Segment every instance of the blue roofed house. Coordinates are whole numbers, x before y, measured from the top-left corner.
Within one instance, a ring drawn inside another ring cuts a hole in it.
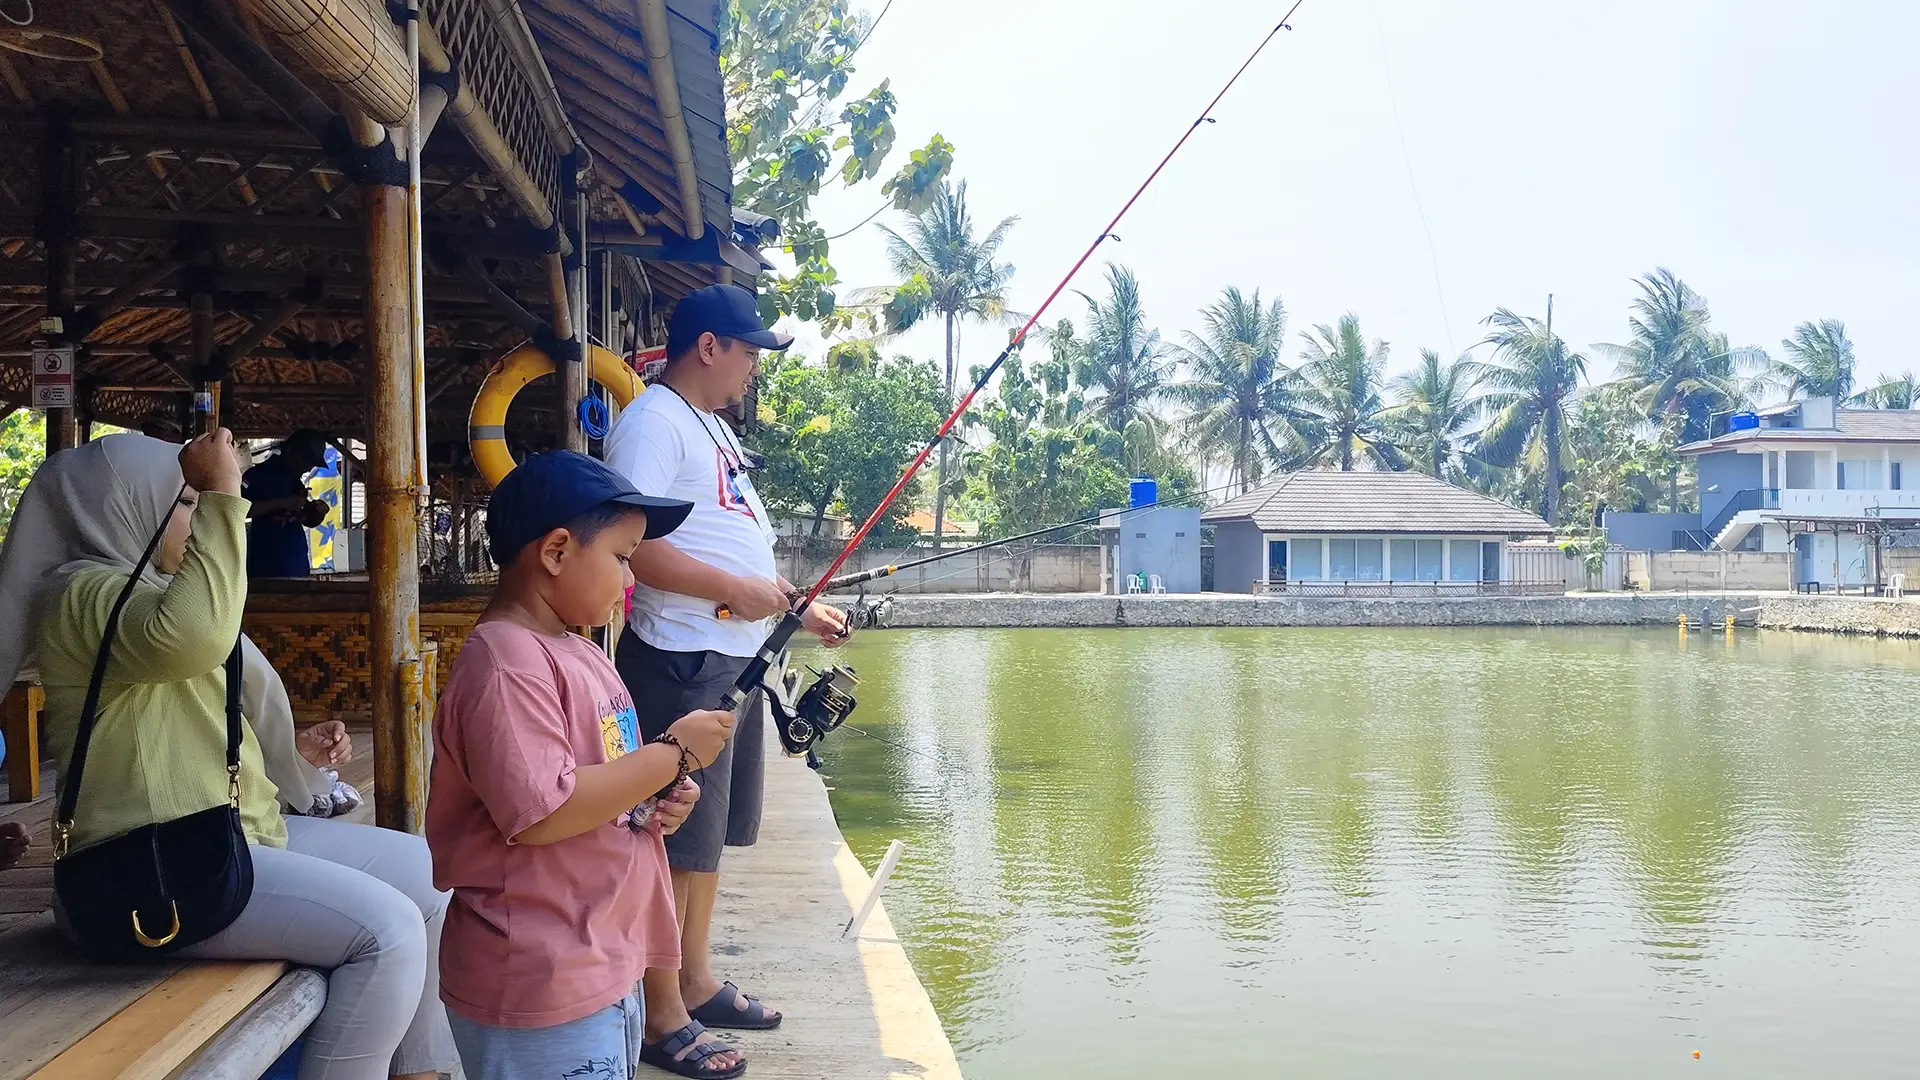
[[[1611,540],[1629,547],[1792,552],[1795,583],[1848,586],[1884,580],[1880,567],[1881,548],[1920,533],[1920,411],[1846,408],[1823,396],[1734,415],[1725,434],[1679,447],[1677,452],[1696,463],[1700,508],[1698,516],[1606,514],[1605,523]]]

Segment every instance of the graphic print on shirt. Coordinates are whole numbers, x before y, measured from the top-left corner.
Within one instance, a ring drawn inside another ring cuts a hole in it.
[[[725,511],[742,514],[753,520],[755,516],[747,495],[754,490],[742,461],[731,447],[716,447],[717,501],[720,508]]]
[[[598,708],[603,746],[607,761],[612,761],[638,750],[641,744],[636,711],[630,699],[623,695],[618,699],[601,703]],[[632,815],[631,810],[622,813],[614,823],[623,827],[628,825]]]

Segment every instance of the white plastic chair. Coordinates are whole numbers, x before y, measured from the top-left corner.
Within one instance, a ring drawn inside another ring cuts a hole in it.
[[[1128,595],[1138,594],[1142,592],[1141,584],[1138,575],[1130,574],[1127,577],[1127,589],[1126,591]]]
[[[1160,575],[1150,575],[1150,592],[1153,594],[1164,594],[1166,590]]]
[[[1904,583],[1904,572],[1895,572],[1890,575],[1889,594],[1896,599],[1903,597]]]

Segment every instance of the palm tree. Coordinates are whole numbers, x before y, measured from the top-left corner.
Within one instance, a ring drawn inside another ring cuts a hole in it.
[[[1494,328],[1481,343],[1494,346],[1493,361],[1486,369],[1484,383],[1490,390],[1484,402],[1492,417],[1477,443],[1478,451],[1497,465],[1510,467],[1529,451],[1537,451],[1544,459],[1543,517],[1555,523],[1564,477],[1561,461],[1569,400],[1585,373],[1586,357],[1572,351],[1551,330],[1551,297],[1546,321],[1518,315],[1503,306],[1482,322]]]
[[[1906,372],[1897,376],[1889,375],[1883,376],[1880,382],[1851,398],[1849,403],[1871,408],[1904,410],[1915,408],[1920,401],[1920,380],[1913,372]]]
[[[1229,462],[1229,481],[1245,492],[1261,479],[1267,463],[1285,461],[1299,437],[1292,427],[1291,372],[1280,360],[1286,330],[1286,313],[1279,297],[1263,308],[1257,288],[1249,299],[1234,287],[1228,287],[1219,301],[1202,310],[1206,336],[1187,333],[1188,347],[1173,347],[1192,375],[1171,388],[1170,396],[1187,408],[1184,425],[1188,439],[1203,458]]]
[[[1664,414],[1683,416],[1682,441],[1708,438],[1712,414],[1731,410],[1747,403],[1747,395],[1739,371],[1766,364],[1766,352],[1754,347],[1730,348],[1724,335],[1709,330],[1710,313],[1704,299],[1670,271],[1660,267],[1637,282],[1643,295],[1633,302],[1634,313],[1629,319],[1631,341],[1626,344],[1594,344],[1593,351],[1614,361],[1620,371],[1619,381],[1650,419]]]
[[[1809,321],[1795,327],[1792,337],[1782,340],[1782,346],[1789,358],[1771,364],[1767,381],[1785,388],[1790,399],[1797,396],[1847,398],[1852,391],[1856,362],[1853,345],[1846,335],[1844,324],[1838,319],[1824,319],[1816,323]]]
[[[1468,435],[1483,413],[1483,400],[1475,393],[1485,376],[1485,366],[1466,353],[1451,362],[1444,361],[1435,349],[1422,349],[1420,366],[1393,379],[1389,386],[1400,402],[1385,413],[1399,431],[1399,442],[1415,452],[1422,470],[1439,479],[1460,471]]]
[[[1087,403],[1091,417],[1127,440],[1122,464],[1130,470],[1146,454],[1144,444],[1157,444],[1162,420],[1149,408],[1152,402],[1166,396],[1172,365],[1158,331],[1148,326],[1135,276],[1126,268],[1108,264],[1109,297],[1103,302],[1081,292],[1089,307],[1089,334],[1079,354],[1078,383],[1097,395]]]
[[[1336,327],[1321,325],[1303,336],[1308,345],[1300,356],[1304,362],[1297,370],[1299,407],[1307,416],[1300,426],[1303,440],[1309,445],[1309,458],[1318,464],[1336,464],[1341,471],[1352,471],[1357,451],[1382,468],[1402,468],[1403,460],[1387,434],[1382,390],[1388,345],[1377,338],[1370,346],[1362,335],[1356,314],[1343,315]]]
[[[1015,268],[997,260],[998,251],[1016,217],[1006,217],[978,239],[966,203],[966,182],[953,185],[943,181],[930,207],[909,217],[906,237],[883,225],[891,268],[906,282],[896,293],[907,301],[888,305],[887,318],[892,330],[905,330],[930,311],[943,317],[945,337],[945,387],[948,402],[953,401],[956,357],[962,320],[996,321],[1006,317],[1005,288]],[[941,441],[934,503],[934,547],[940,547],[949,477],[949,440]]]

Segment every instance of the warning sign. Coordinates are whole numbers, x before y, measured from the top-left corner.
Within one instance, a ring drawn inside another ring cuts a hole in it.
[[[665,368],[666,360],[666,346],[654,346],[637,350],[628,355],[628,362],[640,376],[643,383],[650,384],[656,381]]]
[[[32,354],[32,406],[39,409],[70,408],[74,406],[75,347],[68,345],[34,348]]]

